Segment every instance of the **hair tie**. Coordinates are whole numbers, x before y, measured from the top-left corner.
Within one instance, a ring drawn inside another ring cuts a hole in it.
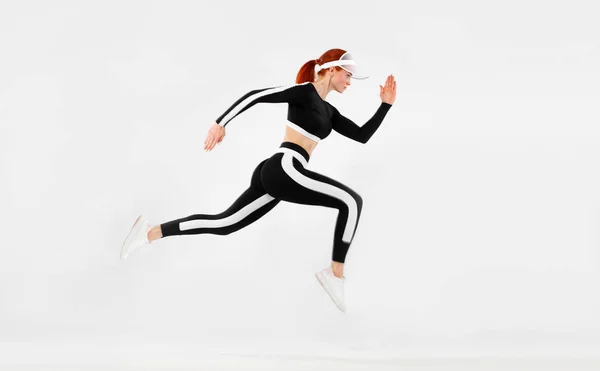
[[[315,67],[315,73],[317,73],[321,70],[321,66],[319,62],[319,59],[315,59],[316,64]]]

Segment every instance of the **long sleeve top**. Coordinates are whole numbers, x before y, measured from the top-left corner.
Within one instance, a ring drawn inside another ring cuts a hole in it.
[[[343,115],[332,105],[320,97],[314,85],[310,81],[306,83],[253,90],[241,97],[220,116],[215,120],[218,124],[224,127],[234,118],[257,103],[288,103],[287,126],[318,142],[328,136],[332,130],[344,136],[361,143],[366,143],[378,129],[392,105],[382,102],[372,117],[364,125],[359,126]]]

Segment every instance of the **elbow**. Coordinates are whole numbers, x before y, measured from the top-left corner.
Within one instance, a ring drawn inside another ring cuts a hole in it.
[[[370,137],[370,135],[368,135],[361,131],[360,130],[354,139],[360,143],[365,144],[369,141]]]

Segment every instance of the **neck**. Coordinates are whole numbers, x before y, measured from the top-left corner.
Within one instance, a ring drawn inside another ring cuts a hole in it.
[[[321,81],[314,82],[312,83],[317,91],[320,97],[324,100],[329,92],[333,89],[329,86],[329,82],[324,80],[319,80]]]

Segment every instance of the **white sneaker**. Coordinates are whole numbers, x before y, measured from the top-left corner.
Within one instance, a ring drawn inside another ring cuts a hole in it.
[[[336,277],[333,273],[331,266],[327,268],[317,273],[316,272],[316,277],[319,282],[336,305],[342,312],[346,312],[346,309],[344,297],[344,278]]]
[[[150,228],[148,221],[141,215],[140,215],[135,222],[129,233],[122,246],[121,255],[121,259],[126,259],[130,253],[139,247],[149,243],[147,235]]]

